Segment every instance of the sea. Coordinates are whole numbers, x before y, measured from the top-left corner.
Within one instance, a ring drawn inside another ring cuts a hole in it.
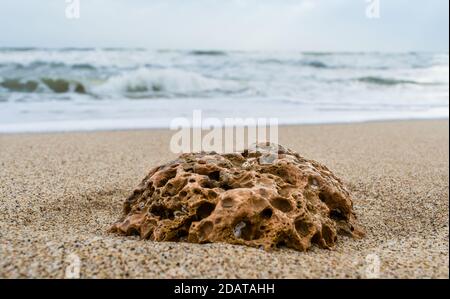
[[[191,119],[194,110],[201,111],[202,117],[223,119],[228,118],[276,118],[280,124],[302,124],[347,123],[368,121],[449,118],[449,53],[416,52],[398,53],[364,52],[295,52],[184,50],[154,50],[138,48],[67,48],[55,49],[33,48],[0,48],[0,133],[27,132],[46,132],[168,128],[175,119],[181,117]]]

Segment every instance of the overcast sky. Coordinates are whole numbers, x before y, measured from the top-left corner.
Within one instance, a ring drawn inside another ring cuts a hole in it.
[[[448,51],[449,37],[449,0],[380,0],[380,18],[370,19],[366,17],[367,0],[174,0],[80,0],[80,19],[66,19],[66,0],[0,0],[0,46],[7,47],[29,46],[38,47],[141,47],[163,49],[215,49],[270,50],[335,51]]]

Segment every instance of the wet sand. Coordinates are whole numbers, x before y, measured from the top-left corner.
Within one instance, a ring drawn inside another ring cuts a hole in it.
[[[449,124],[448,120],[422,121],[381,122],[337,125],[289,126],[280,128],[280,143],[297,151],[304,157],[317,160],[325,164],[341,177],[353,195],[355,209],[360,224],[365,228],[367,236],[360,241],[340,236],[335,250],[326,250],[314,247],[308,253],[285,249],[269,252],[253,248],[223,244],[159,243],[111,234],[106,231],[120,215],[122,202],[153,166],[164,163],[177,156],[169,152],[169,142],[172,132],[165,130],[152,130],[76,133],[0,135],[0,278],[40,277],[49,278],[64,278],[67,267],[74,264],[79,256],[81,277],[94,278],[299,278],[371,277],[392,278],[449,278]]]

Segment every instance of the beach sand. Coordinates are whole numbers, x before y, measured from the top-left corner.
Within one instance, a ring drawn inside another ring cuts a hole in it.
[[[80,258],[80,274],[82,278],[323,278],[349,277],[414,278],[449,278],[449,124],[448,120],[408,121],[331,125],[289,126],[280,128],[280,143],[297,151],[305,157],[319,161],[330,167],[344,182],[352,193],[359,223],[365,228],[367,236],[360,241],[340,236],[335,250],[326,250],[313,247],[308,253],[285,249],[269,252],[253,248],[223,244],[160,243],[112,234],[106,231],[120,216],[123,201],[153,166],[164,163],[177,156],[169,152],[169,140],[173,132],[165,130],[152,130],[76,133],[0,135],[0,278],[39,277],[65,278],[66,268]]]

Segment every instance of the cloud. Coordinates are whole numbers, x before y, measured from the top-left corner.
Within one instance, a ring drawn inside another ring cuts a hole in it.
[[[0,37],[0,46],[42,46],[59,47],[63,46],[98,47],[108,46],[119,47],[230,49],[259,50],[298,50],[331,51],[335,50],[362,51],[366,50],[377,51],[440,50],[448,51],[448,0],[428,0],[425,6],[424,1],[388,0],[380,0],[381,18],[376,20],[370,20],[365,17],[366,1],[362,0],[169,0],[81,0],[81,20],[67,20],[64,15],[66,4],[64,0],[17,0],[0,2],[0,25],[3,31]]]

